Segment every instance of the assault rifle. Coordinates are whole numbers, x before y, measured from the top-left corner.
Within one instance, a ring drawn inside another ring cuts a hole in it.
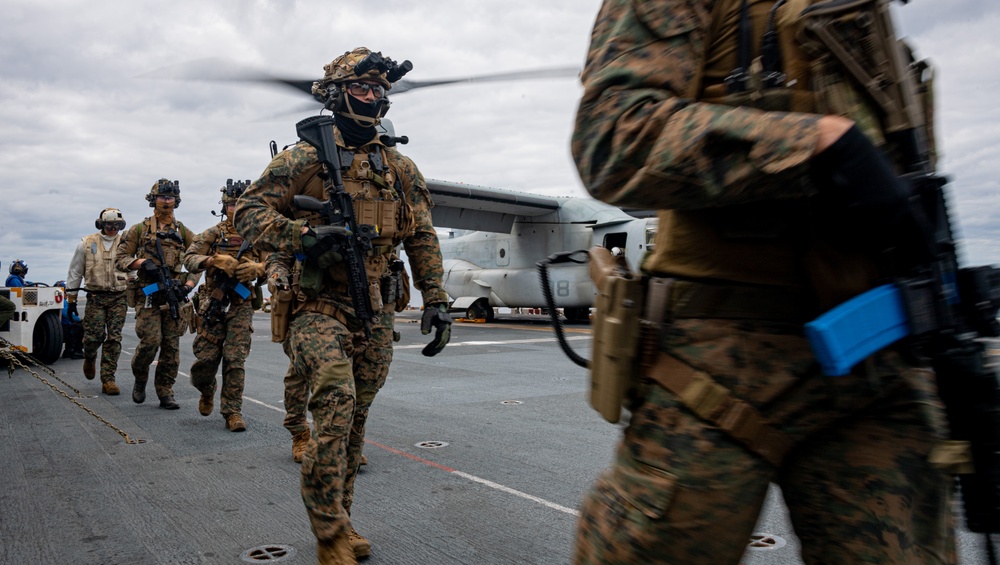
[[[826,373],[833,375],[845,374],[856,362],[903,338],[913,353],[925,359],[936,372],[939,394],[945,406],[952,439],[969,443],[974,471],[958,472],[967,526],[973,533],[1000,533],[1000,385],[995,364],[987,356],[982,338],[1000,337],[997,315],[1000,304],[1000,269],[987,266],[960,268],[944,191],[946,180],[935,174],[931,124],[926,121],[919,103],[920,89],[929,89],[927,66],[911,59],[896,40],[888,8],[889,0],[873,0],[862,7],[846,2],[827,2],[815,4],[803,12],[806,34],[830,53],[882,111],[888,141],[897,149],[906,169],[902,179],[912,187],[913,215],[927,221],[926,241],[915,243],[921,253],[914,255],[914,242],[899,241],[895,254],[898,274],[896,279],[840,305],[807,325],[805,330]],[[854,19],[841,17],[852,10],[868,11]],[[987,535],[987,550],[991,564],[997,561]],[[929,253],[930,258],[916,261],[912,258]]]
[[[144,287],[142,292],[148,297],[158,292],[162,292],[168,306],[172,319],[177,320],[180,316],[180,304],[187,301],[187,294],[173,278],[171,269],[166,266],[161,241],[163,239],[172,239],[183,244],[183,238],[175,231],[157,232],[155,242],[158,264],[156,272],[157,281]]]
[[[230,293],[234,292],[242,298],[247,299],[252,292],[234,276],[229,275],[220,269],[215,269],[213,276],[213,289],[208,296],[209,302],[202,319],[203,324],[207,325],[218,320],[230,302]],[[238,261],[245,252],[251,248],[250,242],[244,239],[235,257]]]
[[[367,337],[371,335],[371,322],[375,316],[371,305],[368,279],[364,260],[373,247],[372,239],[377,236],[377,227],[370,225],[357,223],[351,195],[347,193],[343,184],[341,171],[343,167],[340,150],[336,145],[333,134],[334,119],[328,116],[313,116],[296,123],[297,133],[302,140],[316,148],[318,159],[325,170],[324,186],[328,196],[325,202],[303,195],[294,195],[294,205],[299,209],[318,212],[326,225],[316,228],[317,235],[331,235],[337,239],[347,269],[349,293],[356,317],[362,323]]]

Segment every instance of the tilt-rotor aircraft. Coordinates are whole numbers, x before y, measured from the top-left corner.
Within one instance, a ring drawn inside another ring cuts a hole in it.
[[[624,255],[631,268],[637,269],[642,257],[652,247],[657,220],[642,212],[630,214],[589,197],[551,197],[427,178],[427,186],[434,202],[433,223],[438,230],[444,262],[443,284],[451,299],[451,309],[463,313],[467,318],[493,320],[496,308],[546,308],[536,264],[555,253],[587,249],[600,245]],[[303,112],[324,103],[311,92],[315,79],[284,78],[215,59],[186,64],[167,72],[157,71],[155,77],[246,82],[288,87],[313,99]],[[569,262],[551,266],[549,272],[551,291],[556,303],[569,321],[587,321],[596,293],[586,264]],[[420,88],[445,85],[578,76],[579,69],[565,67],[493,74],[451,79],[417,81],[404,78],[393,83],[392,97]],[[382,118],[383,137],[390,145],[408,143],[408,136],[396,136],[392,123]]]

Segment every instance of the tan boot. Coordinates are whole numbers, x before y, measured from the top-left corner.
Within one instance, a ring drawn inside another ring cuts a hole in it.
[[[84,358],[83,369],[84,375],[87,380],[92,380],[95,378],[96,368],[96,358]]]
[[[210,396],[207,396],[203,393],[199,400],[198,407],[199,413],[204,416],[209,416],[212,412],[214,404],[214,394]]]
[[[363,466],[367,465],[368,463],[367,457],[363,454],[362,453],[360,460],[360,465]]]
[[[371,555],[371,546],[369,541],[361,535],[351,526],[347,534],[354,551],[354,555],[359,559],[367,557]]]
[[[332,540],[318,540],[317,545],[317,555],[319,565],[357,565],[357,561],[353,549],[346,532],[342,532]]]
[[[311,437],[309,430],[305,430],[296,434],[292,438],[293,443],[292,448],[293,460],[297,463],[301,463],[303,457]]]
[[[244,431],[248,428],[245,423],[240,414],[234,413],[226,416],[226,428],[231,431],[236,432],[240,432]]]
[[[120,395],[120,389],[117,384],[113,381],[108,381],[106,382],[102,382],[102,392],[107,395]]]

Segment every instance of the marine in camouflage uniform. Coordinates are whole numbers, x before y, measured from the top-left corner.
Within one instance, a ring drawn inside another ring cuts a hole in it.
[[[894,153],[875,103],[816,42],[803,43],[800,14],[814,1],[791,0],[776,9],[774,23],[786,74],[768,85],[760,47],[773,1],[748,1],[749,38],[738,31],[744,19],[741,0],[606,0],[597,17],[583,78],[584,89],[571,146],[584,186],[597,198],[616,205],[661,209],[655,248],[644,261],[651,318],[663,316],[663,328],[650,339],[628,408],[632,413],[611,468],[603,473],[584,500],[573,561],[579,564],[685,563],[714,565],[739,562],[772,481],[781,487],[806,564],[955,563],[949,478],[927,461],[930,451],[946,435],[933,373],[891,348],[879,352],[843,377],[824,377],[803,333],[803,323],[843,300],[871,288],[886,271],[882,245],[915,223],[905,207],[906,185],[895,177],[903,168],[884,157]],[[841,14],[850,29],[860,30],[868,21],[854,5]]]
[[[250,351],[253,330],[254,292],[260,292],[253,283],[263,276],[264,268],[259,255],[236,231],[231,220],[236,200],[250,184],[250,180],[233,182],[230,178],[222,189],[222,203],[225,207],[225,217],[223,221],[196,236],[184,257],[184,267],[191,273],[206,273],[205,283],[199,288],[195,323],[197,334],[192,347],[196,360],[191,368],[191,382],[201,393],[199,412],[204,416],[211,415],[216,387],[216,372],[222,363],[222,385],[220,395],[220,411],[227,429],[236,432],[247,430],[241,412],[245,377],[244,362]],[[234,289],[226,291],[222,286],[227,281],[240,283],[249,294],[245,298]]]
[[[289,282],[297,297],[284,347],[295,373],[308,377],[311,391],[309,406],[314,422],[314,441],[309,444],[302,462],[302,494],[318,544],[320,563],[351,562],[370,553],[370,546],[349,523],[354,479],[358,471],[368,411],[387,374],[392,357],[394,298],[382,295],[392,285],[388,278],[391,257],[397,245],[402,244],[408,256],[416,287],[421,291],[427,320],[438,329],[431,354],[441,351],[450,334],[450,319],[444,309],[448,298],[441,284],[442,262],[438,240],[431,224],[431,200],[423,178],[413,162],[377,136],[375,125],[389,104],[383,93],[403,74],[390,59],[366,69],[358,63],[374,60],[366,48],[357,48],[326,65],[326,77],[313,88],[326,98],[335,115],[334,137],[347,167],[343,174],[344,187],[352,196],[359,225],[378,225],[380,230],[364,262],[370,289],[366,289],[375,315],[368,337],[350,299],[345,265],[322,231],[319,215],[293,207],[293,195],[306,195],[326,200],[316,149],[303,142],[277,155],[259,180],[255,181],[238,202],[234,220],[238,230],[263,252],[278,252],[299,257]],[[354,154],[349,162],[346,150]]]
[[[84,374],[87,379],[94,379],[97,350],[101,348],[100,378],[102,385],[102,393],[110,395],[121,394],[116,381],[116,372],[121,350],[121,332],[127,313],[126,291],[127,285],[127,274],[116,270],[115,259],[121,239],[121,232],[126,224],[120,210],[113,208],[103,209],[94,224],[100,231],[83,238],[77,247],[71,261],[66,282],[67,290],[66,300],[71,314],[75,314],[78,294],[84,281],[83,290],[88,294],[83,319],[83,338]]]
[[[201,276],[182,272],[183,254],[193,241],[194,233],[174,218],[174,210],[180,203],[179,182],[160,179],[152,187],[145,198],[154,209],[154,215],[131,227],[119,244],[116,255],[116,268],[122,272],[138,270],[137,288],[131,289],[136,299],[136,316],[135,329],[140,341],[132,358],[131,367],[135,380],[132,396],[134,403],[144,403],[149,368],[159,352],[154,380],[155,391],[162,409],[179,409],[173,397],[173,387],[179,367],[179,339],[187,329],[190,304],[184,302],[178,319],[172,318],[164,291],[160,290],[145,298],[141,289],[157,282],[155,272],[160,265],[155,242],[160,239],[166,266],[182,289],[189,293]]]

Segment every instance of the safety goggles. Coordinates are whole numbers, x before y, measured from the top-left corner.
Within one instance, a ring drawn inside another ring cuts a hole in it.
[[[105,221],[103,224],[104,229],[111,230],[120,230],[124,229],[125,225],[125,221]]]
[[[384,97],[385,93],[385,88],[379,84],[373,84],[358,82],[353,82],[346,85],[347,92],[356,97],[361,98],[365,97],[369,92],[373,93],[375,99],[380,99]]]

